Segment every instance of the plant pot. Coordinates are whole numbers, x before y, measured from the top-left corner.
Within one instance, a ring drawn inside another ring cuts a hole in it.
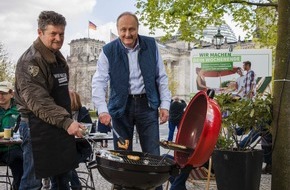
[[[263,158],[263,150],[242,151],[222,150],[214,150],[212,157],[217,186],[218,190],[259,190],[261,175],[262,166]]]

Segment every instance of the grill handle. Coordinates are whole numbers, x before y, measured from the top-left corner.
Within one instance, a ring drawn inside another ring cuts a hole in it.
[[[97,161],[95,160],[89,162],[87,167],[89,168],[87,169],[93,169],[98,167]]]
[[[212,99],[214,98],[215,94],[215,90],[213,89],[208,89],[207,92],[208,97]]]

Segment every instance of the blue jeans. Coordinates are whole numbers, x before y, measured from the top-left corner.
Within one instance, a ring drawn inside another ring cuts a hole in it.
[[[136,128],[139,135],[140,140],[140,144],[143,152],[149,153],[155,155],[160,155],[159,136],[158,110],[154,110],[148,106],[148,101],[146,97],[138,98],[130,98],[129,96],[127,103],[124,115],[119,118],[112,118],[114,128],[119,134],[122,137],[129,140],[130,142],[128,150],[133,150],[132,143],[133,135],[134,131],[134,127],[136,124]],[[117,143],[118,139],[114,133],[114,149],[118,149]]]
[[[41,179],[36,179],[36,177],[34,171],[34,163],[32,149],[30,134],[29,124],[25,121],[21,121],[20,124],[19,130],[21,139],[23,141],[21,146],[23,151],[23,176],[22,176],[20,185],[19,190],[40,190],[42,186]]]
[[[170,176],[169,180],[171,184],[170,190],[187,190],[186,186],[186,182],[188,177],[190,173],[193,168],[194,167],[187,165],[189,166],[185,166],[181,171],[181,173],[177,176]],[[160,186],[155,189],[156,190],[162,190],[163,188],[164,187]],[[174,157],[170,155],[166,155],[167,158],[174,159]],[[161,156],[166,156],[164,155],[163,155]]]
[[[75,169],[73,169],[72,171],[71,169],[70,178],[71,188],[74,189],[81,189],[81,183],[79,179],[79,177]]]
[[[262,148],[264,152],[264,161],[267,165],[268,164],[272,165],[272,134],[268,131],[262,131],[264,132],[262,136]]]
[[[251,129],[251,130],[247,136],[239,143],[239,146],[242,148],[244,148],[251,145],[254,141],[255,142],[260,135],[260,132],[253,129]]]
[[[190,173],[193,168],[192,166],[186,166],[181,172],[178,176],[174,177],[172,175],[169,179],[169,180],[171,184],[170,190],[187,190],[186,186],[186,182]]]
[[[0,161],[3,162],[7,164],[11,170],[13,178],[13,185],[14,189],[19,189],[20,184],[22,175],[23,175],[23,154],[21,149],[19,145],[15,147],[10,148],[12,149],[8,149],[8,151],[0,152]]]
[[[169,121],[168,124],[169,132],[168,137],[168,141],[172,141],[173,139],[175,128],[179,127],[178,126],[178,123],[176,123]]]

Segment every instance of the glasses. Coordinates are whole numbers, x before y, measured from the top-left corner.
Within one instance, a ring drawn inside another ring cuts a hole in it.
[[[10,93],[6,92],[0,92],[0,95],[5,96],[3,95],[8,95]]]

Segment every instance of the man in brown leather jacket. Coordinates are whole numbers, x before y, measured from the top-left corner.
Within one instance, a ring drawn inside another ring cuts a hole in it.
[[[65,59],[59,50],[63,45],[66,22],[65,18],[61,15],[52,11],[44,11],[40,13],[38,20],[38,37],[19,59],[16,68],[15,99],[21,116],[20,129],[21,136],[23,137],[24,165],[24,174],[21,182],[20,189],[39,189],[41,178],[53,177],[56,178],[58,189],[64,190],[69,189],[68,180],[67,176],[70,170],[77,166],[75,157],[76,153],[75,136],[82,137],[81,130],[85,128],[79,123],[75,121],[71,118],[71,111],[68,84],[68,66]]]

